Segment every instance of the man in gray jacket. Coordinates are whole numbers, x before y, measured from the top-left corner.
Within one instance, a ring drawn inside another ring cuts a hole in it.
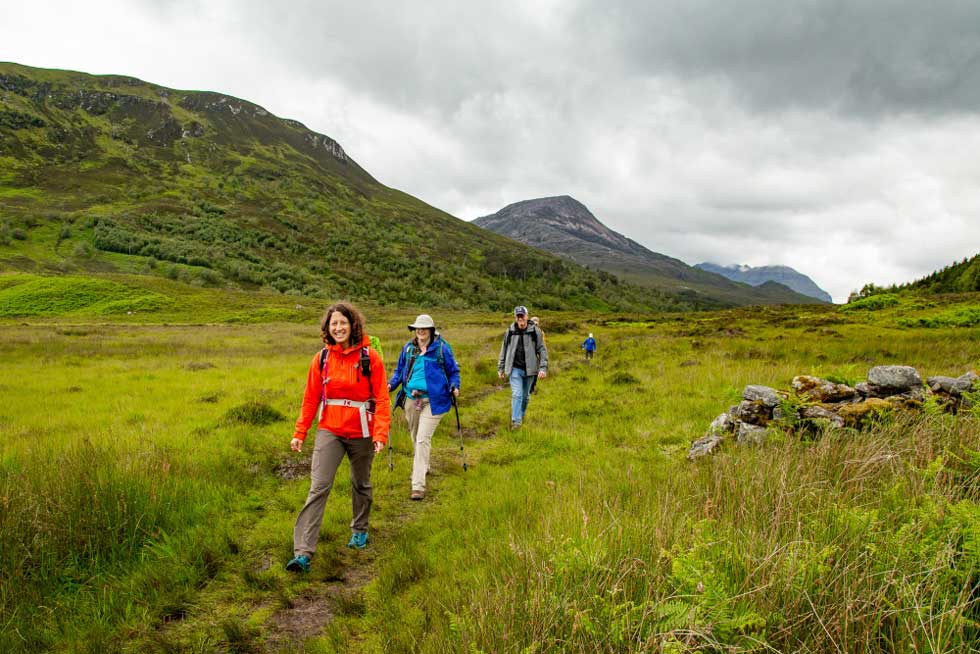
[[[532,383],[535,378],[544,378],[547,374],[548,356],[543,336],[534,324],[529,324],[527,307],[517,306],[514,310],[515,321],[508,328],[504,336],[498,360],[498,378],[508,378],[511,386],[511,428],[516,429],[520,427],[527,409]]]

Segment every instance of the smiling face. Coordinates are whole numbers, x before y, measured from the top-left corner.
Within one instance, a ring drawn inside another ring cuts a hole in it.
[[[334,311],[330,317],[328,328],[330,335],[337,344],[344,348],[348,347],[351,331],[351,327],[350,322],[346,316],[339,311]]]
[[[430,328],[416,328],[415,333],[416,337],[420,344],[424,345],[428,343],[431,339],[433,330]]]

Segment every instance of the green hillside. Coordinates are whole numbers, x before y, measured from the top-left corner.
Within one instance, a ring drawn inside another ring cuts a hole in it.
[[[218,93],[173,90],[123,76],[98,76],[0,63],[0,271],[79,275],[130,274],[160,277],[205,287],[268,291],[321,298],[346,297],[386,304],[505,309],[522,302],[543,309],[640,310],[690,308],[690,303],[678,297],[628,284],[607,273],[592,271],[489,233],[378,182],[347,155],[337,142],[294,121],[278,118],[255,104]]]
[[[933,293],[952,293],[980,291],[980,253],[970,258],[943,268],[923,278],[902,286],[898,288]]]
[[[871,283],[865,285],[858,294],[852,294],[850,301],[860,300],[875,295],[908,292],[935,294],[980,292],[980,253],[970,258],[965,258],[960,262],[951,264],[920,279],[904,284],[881,287]]]

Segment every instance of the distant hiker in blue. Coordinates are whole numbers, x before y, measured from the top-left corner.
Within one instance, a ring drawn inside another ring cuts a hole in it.
[[[596,341],[592,333],[589,333],[588,338],[582,343],[581,347],[585,352],[585,357],[587,361],[592,359],[597,348]]]
[[[442,417],[452,406],[452,398],[460,396],[460,371],[449,343],[442,339],[431,316],[422,313],[408,328],[415,336],[402,348],[396,370],[388,382],[389,392],[401,387],[394,403],[404,409],[413,444],[414,456],[411,480],[411,500],[421,501],[424,497],[431,450],[432,437]]]
[[[533,323],[529,323],[527,307],[518,305],[514,310],[515,321],[509,327],[505,333],[498,360],[498,375],[500,379],[508,378],[511,386],[511,429],[521,428],[527,408],[533,380],[546,377],[548,365],[548,355],[543,336]]]

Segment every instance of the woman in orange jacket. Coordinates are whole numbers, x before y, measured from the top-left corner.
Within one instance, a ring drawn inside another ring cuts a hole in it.
[[[289,571],[308,572],[317,543],[325,505],[337,470],[345,455],[350,460],[353,518],[351,523],[352,535],[347,547],[362,549],[368,544],[368,521],[372,502],[371,465],[375,454],[381,452],[387,444],[390,421],[390,404],[382,358],[370,345],[360,313],[350,304],[341,302],[329,306],[321,322],[321,334],[326,347],[315,355],[309,369],[301,411],[291,443],[291,450],[301,451],[307,433],[320,407],[311,469],[311,485],[307,499],[297,518],[294,530],[294,558],[286,564]]]

